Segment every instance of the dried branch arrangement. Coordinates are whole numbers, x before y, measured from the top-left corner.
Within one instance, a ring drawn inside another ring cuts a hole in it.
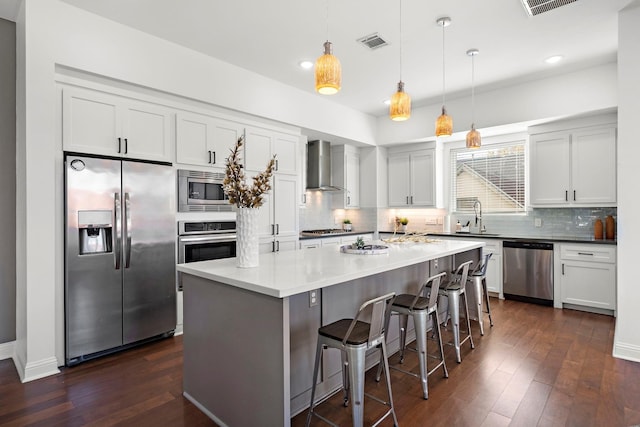
[[[263,205],[263,195],[271,189],[271,185],[270,180],[275,167],[275,155],[270,159],[265,170],[253,177],[253,186],[247,185],[245,178],[243,165],[241,163],[240,150],[244,143],[244,138],[242,135],[237,141],[229,156],[226,161],[225,177],[223,183],[223,190],[229,199],[229,202],[239,208],[243,207],[248,208],[257,208]]]

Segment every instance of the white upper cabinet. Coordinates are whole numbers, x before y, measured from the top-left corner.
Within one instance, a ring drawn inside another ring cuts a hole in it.
[[[139,159],[172,162],[172,111],[163,106],[91,90],[73,87],[64,87],[63,92],[63,147],[65,151]]]
[[[598,126],[596,127],[531,135],[530,159],[531,206],[616,206],[616,130],[614,126]]]
[[[298,174],[299,152],[299,145],[300,137],[296,135],[292,135],[271,130],[255,127],[247,127],[244,157],[244,164],[246,169],[252,171],[263,171],[272,155],[276,155],[276,165],[275,172],[281,174]]]
[[[388,199],[390,207],[430,207],[435,206],[435,158],[433,148],[413,151],[396,153],[389,151],[388,160]]]
[[[344,191],[334,193],[332,200],[334,209],[351,209],[360,207],[360,161],[359,148],[347,145],[331,146],[331,160],[332,185],[344,189]]]
[[[204,166],[225,167],[226,160],[239,137],[243,135],[244,126],[240,123],[205,115],[188,112],[179,112],[176,116],[176,162],[182,164],[188,164]]]

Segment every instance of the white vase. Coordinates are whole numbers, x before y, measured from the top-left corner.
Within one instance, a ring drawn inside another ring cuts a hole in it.
[[[259,250],[258,227],[258,222],[259,208],[239,208],[237,212],[236,223],[237,236],[236,249],[236,263],[237,267],[245,268],[256,267],[259,265]]]

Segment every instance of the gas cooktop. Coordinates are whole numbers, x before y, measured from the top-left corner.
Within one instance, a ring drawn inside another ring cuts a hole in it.
[[[300,234],[304,236],[324,236],[328,235],[345,233],[345,231],[341,229],[318,229],[316,230],[303,230]]]

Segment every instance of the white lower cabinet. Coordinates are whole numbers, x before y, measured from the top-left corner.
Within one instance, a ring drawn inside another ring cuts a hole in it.
[[[493,239],[485,241],[485,247],[483,247],[483,257],[488,253],[492,253],[492,254],[487,267],[486,276],[487,288],[489,292],[497,294],[500,299],[504,299],[502,285],[502,241],[500,240]]]
[[[611,245],[592,244],[588,245],[560,244],[560,270],[557,275],[560,279],[560,293],[563,306],[571,305],[602,310],[611,310],[615,315],[616,305],[616,247]]]

